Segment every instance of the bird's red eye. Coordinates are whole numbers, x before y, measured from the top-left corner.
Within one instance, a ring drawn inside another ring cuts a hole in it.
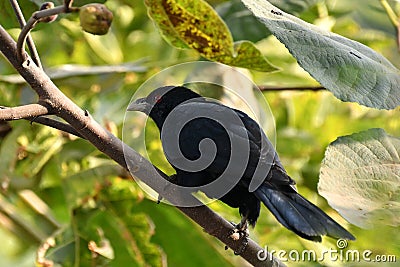
[[[156,95],[154,98],[155,103],[159,103],[161,100],[162,96],[160,95]]]

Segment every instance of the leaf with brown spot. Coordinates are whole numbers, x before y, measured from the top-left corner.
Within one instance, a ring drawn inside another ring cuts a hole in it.
[[[149,14],[159,29],[164,39],[172,45],[179,48],[191,48],[196,50],[204,57],[213,61],[218,61],[226,64],[268,72],[276,70],[253,44],[248,41],[234,43],[231,33],[225,23],[208,3],[204,1],[172,0],[146,0],[145,2],[148,8]]]

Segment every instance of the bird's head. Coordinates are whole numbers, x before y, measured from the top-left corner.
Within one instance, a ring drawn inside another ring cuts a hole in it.
[[[177,106],[183,102],[187,101],[187,100],[201,97],[200,95],[183,86],[164,86],[157,89],[153,91],[146,97],[137,99],[128,106],[128,111],[140,111],[148,115],[155,121],[157,125],[161,126],[164,121],[170,112]]]

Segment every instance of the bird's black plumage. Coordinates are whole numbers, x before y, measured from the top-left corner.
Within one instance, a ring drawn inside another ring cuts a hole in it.
[[[194,92],[184,87],[165,86],[157,89],[144,98],[137,100],[130,106],[128,110],[137,110],[148,114],[155,122],[161,132],[176,125],[167,125],[170,121],[168,116],[174,112],[178,121],[188,115],[194,118],[186,123],[179,132],[179,148],[186,159],[194,161],[203,155],[199,148],[201,141],[205,139],[212,140],[216,148],[216,155],[209,165],[201,170],[191,171],[181,167],[178,163],[181,159],[174,155],[167,155],[167,158],[176,171],[176,178],[179,185],[192,187],[205,185],[220,177],[227,167],[232,156],[231,143],[232,138],[249,149],[243,153],[243,158],[247,160],[244,168],[238,169],[239,177],[232,177],[233,180],[238,181],[229,192],[218,198],[233,208],[239,208],[239,213],[253,226],[255,225],[260,213],[260,201],[268,208],[282,225],[304,238],[315,241],[321,241],[321,236],[326,235],[334,238],[355,239],[352,235],[316,206],[297,193],[294,186],[295,182],[289,177],[279,160],[278,155],[258,124],[243,112],[206,99]],[[201,114],[205,109],[212,114],[227,112],[227,118],[231,112],[237,117],[237,121],[229,121],[224,124]],[[260,185],[249,191],[253,178],[260,179]],[[265,172],[255,171],[261,162],[268,167]],[[168,134],[167,137],[162,140],[165,154],[169,143]],[[216,197],[213,192],[204,192],[210,197]]]

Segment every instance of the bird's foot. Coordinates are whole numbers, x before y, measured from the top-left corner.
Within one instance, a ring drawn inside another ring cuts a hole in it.
[[[238,224],[237,225],[233,223],[231,224],[235,226],[235,228],[231,230],[228,234],[228,237],[236,241],[242,240],[241,243],[242,241],[240,248],[234,252],[235,255],[239,255],[243,253],[246,248],[248,244],[248,240],[249,232],[247,228],[247,222],[242,222]]]

